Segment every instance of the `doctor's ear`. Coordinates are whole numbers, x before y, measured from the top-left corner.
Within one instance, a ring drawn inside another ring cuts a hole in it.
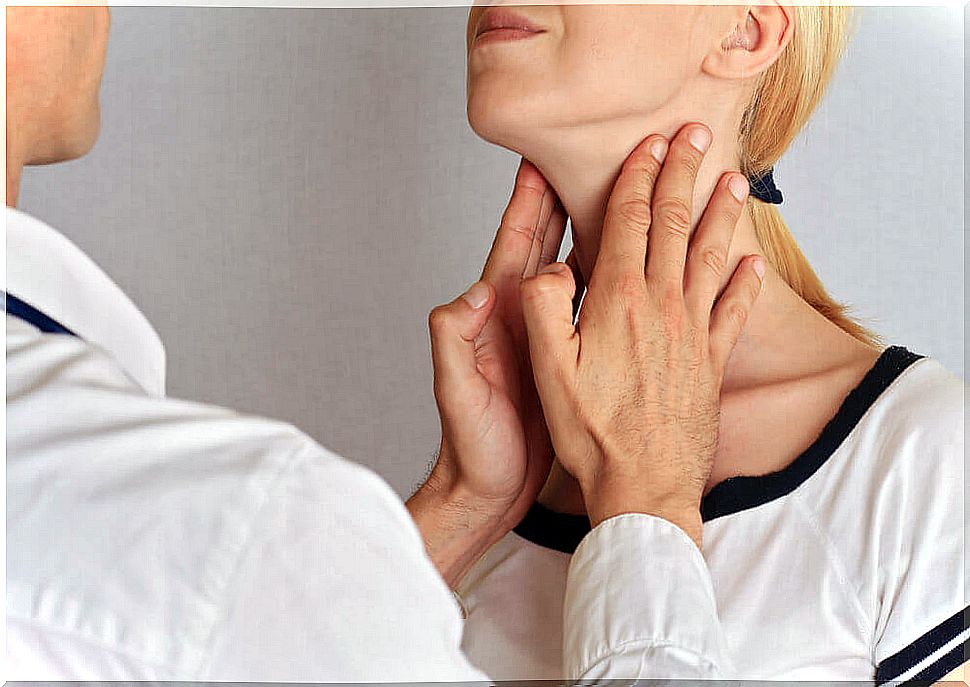
[[[728,34],[724,36],[719,45],[706,56],[702,66],[703,71],[713,76],[728,79],[743,79],[758,75],[772,65],[787,46],[793,35],[795,16],[793,7],[775,3],[761,5],[739,6],[735,21]]]

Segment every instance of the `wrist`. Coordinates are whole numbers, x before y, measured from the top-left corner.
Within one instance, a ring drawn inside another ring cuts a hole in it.
[[[698,509],[692,511],[679,508],[668,508],[653,502],[625,502],[615,504],[611,507],[602,508],[595,516],[590,510],[590,520],[593,527],[610,518],[625,514],[642,514],[660,518],[680,528],[696,545],[699,549],[703,550],[703,522]]]
[[[601,479],[581,485],[591,524],[594,527],[604,520],[626,513],[641,513],[661,518],[680,528],[701,548],[702,544],[703,522],[700,512],[700,499],[685,489],[660,490],[642,486],[645,479]]]
[[[422,536],[427,553],[449,586],[454,587],[468,570],[488,548],[506,534],[509,528],[504,523],[504,510],[493,508],[473,496],[459,483],[445,475],[435,475],[434,470],[431,476],[408,500],[406,505]]]
[[[500,520],[508,515],[510,509],[520,493],[509,493],[504,487],[500,489],[493,484],[484,485],[473,481],[474,476],[460,469],[460,462],[455,457],[449,444],[443,440],[437,461],[425,483],[418,491],[434,494],[434,500],[456,512],[477,514],[480,520],[492,522]]]

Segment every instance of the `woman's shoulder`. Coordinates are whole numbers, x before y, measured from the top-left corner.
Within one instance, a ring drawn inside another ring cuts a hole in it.
[[[923,356],[901,349],[913,359],[900,373],[896,379],[887,389],[886,397],[901,407],[924,410],[923,416],[933,412],[952,412],[962,411],[966,384],[938,360],[929,356]]]
[[[917,663],[928,664],[948,658],[936,650],[955,639],[965,626],[959,619],[966,602],[960,581],[965,579],[963,538],[965,383],[936,359],[907,353],[905,364],[872,405],[857,428],[841,480],[829,504],[835,505],[828,519],[828,530],[841,551],[843,564],[855,575],[857,594],[871,629],[878,675],[890,680]]]
[[[937,360],[931,357],[918,357],[902,348],[911,358],[875,399],[860,423],[860,427],[880,453],[917,453],[925,455],[930,450],[962,447],[966,409],[965,393],[966,384]]]
[[[965,383],[934,358],[921,356],[898,346],[887,350],[863,381],[847,398],[832,424],[844,424],[834,441],[841,441],[804,496],[815,505],[816,513],[829,513],[832,522],[856,522],[866,530],[915,526],[926,517],[962,505],[964,474]],[[859,518],[862,503],[869,505],[863,510],[879,522]]]

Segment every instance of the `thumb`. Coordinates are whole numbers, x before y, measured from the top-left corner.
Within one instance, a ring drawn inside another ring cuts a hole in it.
[[[478,281],[463,294],[451,302],[434,308],[429,315],[429,325],[436,389],[442,385],[460,384],[477,373],[475,340],[479,336],[495,305],[496,300],[493,287],[484,281]]]
[[[573,322],[573,298],[575,291],[575,283],[571,270],[562,263],[553,263],[534,276],[521,282],[521,292],[522,310],[527,332],[531,359],[537,387],[545,407],[546,398],[560,397],[559,390],[551,387],[564,377],[561,373],[575,366],[578,353],[578,338]]]

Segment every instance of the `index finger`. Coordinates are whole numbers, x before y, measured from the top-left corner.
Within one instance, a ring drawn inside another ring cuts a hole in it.
[[[633,275],[643,278],[647,246],[647,236],[651,221],[651,200],[654,186],[667,150],[667,142],[663,137],[654,135],[647,138],[636,147],[625,162],[608,201],[599,251],[590,281],[604,279],[611,281]]]
[[[482,273],[482,279],[491,283],[500,294],[514,288],[517,300],[517,290],[532,253],[542,248],[542,235],[555,206],[555,195],[545,179],[535,166],[523,158],[517,173],[512,195],[505,211]]]

